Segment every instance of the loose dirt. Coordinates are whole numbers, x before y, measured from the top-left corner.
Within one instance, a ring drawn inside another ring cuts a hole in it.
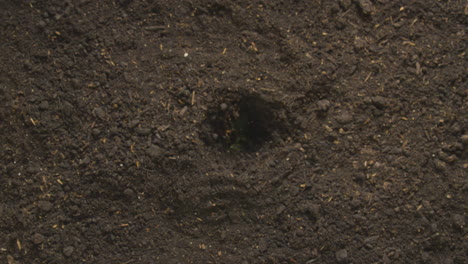
[[[467,150],[468,141],[467,88],[467,43],[468,5],[466,1],[315,0],[275,1],[185,0],[181,1],[1,0],[0,29],[0,262],[10,264],[41,263],[243,263],[467,263]]]

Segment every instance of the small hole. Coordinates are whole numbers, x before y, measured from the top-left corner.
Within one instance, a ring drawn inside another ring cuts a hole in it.
[[[277,128],[275,115],[273,109],[272,104],[266,101],[257,95],[244,95],[238,99],[220,103],[208,111],[208,121],[211,130],[210,141],[215,143],[230,151],[243,151],[252,152],[258,150],[263,144],[271,139],[272,132]]]

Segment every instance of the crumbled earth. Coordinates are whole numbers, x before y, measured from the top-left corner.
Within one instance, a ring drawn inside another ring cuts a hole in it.
[[[44,263],[433,263],[459,264],[467,262],[468,133],[467,82],[468,4],[463,0],[443,1],[389,0],[278,0],[272,1],[190,0],[172,1],[102,0],[1,0],[0,28],[0,262],[9,264]]]

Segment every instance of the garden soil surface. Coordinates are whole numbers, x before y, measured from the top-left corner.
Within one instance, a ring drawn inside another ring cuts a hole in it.
[[[468,263],[467,223],[468,169],[467,55],[468,3],[463,0],[442,1],[430,0],[287,0],[265,1],[193,0],[174,1],[90,0],[0,0],[0,262],[10,264],[43,263],[108,263],[127,264],[150,263],[309,263]]]

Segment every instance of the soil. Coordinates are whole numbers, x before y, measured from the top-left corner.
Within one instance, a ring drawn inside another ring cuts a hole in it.
[[[274,1],[186,0],[181,1],[1,0],[0,37],[0,262],[9,264],[40,263],[442,263],[467,263],[468,122],[467,101],[467,42],[468,6],[465,0],[440,1],[366,0],[278,0]]]

